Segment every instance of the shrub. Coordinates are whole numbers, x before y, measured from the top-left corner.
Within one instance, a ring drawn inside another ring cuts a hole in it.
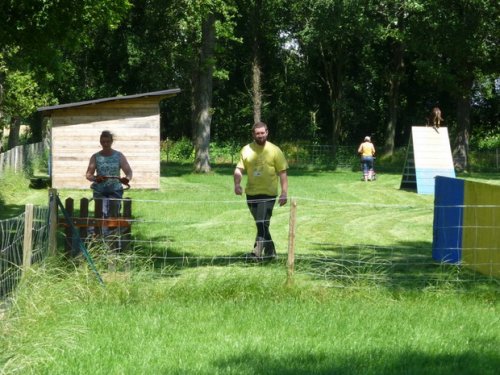
[[[48,174],[49,164],[50,152],[47,148],[42,154],[36,155],[31,155],[26,161],[24,168],[24,172],[28,178],[37,175],[41,174],[45,175]]]
[[[382,170],[388,172],[400,172],[403,170],[407,155],[407,147],[401,147],[403,148],[396,149],[391,156],[388,156],[377,158],[375,169]]]
[[[192,142],[188,137],[183,137],[177,141],[167,140],[162,142],[161,149],[162,153],[162,157],[168,161],[192,161],[194,158],[194,150]]]
[[[223,142],[219,144],[215,143],[210,143],[210,156],[212,160],[216,163],[229,163],[233,164],[237,162],[238,156],[239,151],[241,147],[234,142],[227,141],[229,142]]]

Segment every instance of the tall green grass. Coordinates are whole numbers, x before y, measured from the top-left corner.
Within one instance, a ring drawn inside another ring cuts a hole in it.
[[[190,174],[190,166],[167,165],[162,172],[160,191],[139,191],[132,189],[126,193],[134,199],[134,216],[145,221],[132,224],[135,239],[171,240],[174,254],[187,255],[196,260],[181,267],[167,261],[158,269],[153,257],[163,255],[164,247],[143,245],[114,259],[97,242],[88,246],[105,281],[104,288],[83,260],[52,259],[35,267],[28,273],[11,299],[5,302],[0,314],[0,373],[13,374],[399,374],[495,374],[500,363],[499,293],[498,282],[453,266],[429,264],[432,241],[433,198],[399,190],[400,175],[381,174],[375,183],[362,183],[358,172],[290,170],[290,197],[297,200],[297,263],[293,279],[288,279],[285,263],[288,235],[289,206],[276,209],[272,222],[272,232],[278,246],[279,260],[273,263],[217,262],[224,255],[238,256],[253,244],[253,222],[243,199],[233,195],[231,167],[218,167],[209,175]],[[14,210],[22,205],[22,194],[28,192],[34,201],[45,202],[47,191],[20,189],[4,194],[4,204]],[[89,196],[89,191],[62,191],[61,198]],[[204,255],[214,261],[196,262]]]
[[[189,270],[176,277],[160,278],[146,270],[125,274],[110,274],[106,276],[106,287],[99,287],[84,268],[69,270],[52,266],[34,270],[25,280],[3,320],[0,341],[3,373],[44,374],[187,374],[360,374],[423,374],[495,374],[499,363],[498,295],[487,292],[471,295],[445,289],[415,293],[395,293],[381,288],[345,289],[328,288],[320,282],[313,282],[305,277],[298,277],[293,284],[287,284],[281,270],[274,267],[214,267]]]

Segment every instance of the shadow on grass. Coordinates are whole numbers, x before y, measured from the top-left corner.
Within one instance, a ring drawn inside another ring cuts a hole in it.
[[[117,237],[109,236],[105,239],[100,236],[98,236],[89,241],[86,241],[85,246],[96,257],[105,259],[109,254],[120,257],[128,262],[121,262],[129,268],[132,260],[134,264],[134,268],[139,269],[146,267],[157,271],[164,276],[177,276],[182,269],[205,267],[239,265],[243,266],[254,265],[263,265],[280,263],[284,265],[286,261],[285,255],[275,259],[269,258],[265,256],[259,259],[244,253],[223,253],[215,255],[209,255],[205,256],[201,255],[202,251],[194,252],[187,251],[182,248],[182,244],[177,244],[174,238],[158,237],[150,237],[143,239],[139,236],[133,236],[126,240],[118,241]],[[124,247],[120,250],[116,250],[116,245],[119,241]]]
[[[176,245],[175,242],[166,246],[158,246],[154,239],[150,242],[154,245],[148,247],[136,248],[135,253],[138,257],[148,260],[156,269],[168,268],[172,270],[179,270],[189,268],[216,266],[245,265],[259,265],[270,264],[270,259],[263,258],[259,260],[246,254],[240,252],[224,253],[216,255],[201,256],[199,251],[195,253],[181,249],[182,245]],[[279,263],[285,262],[284,257],[280,257]],[[271,263],[278,263],[277,259]]]
[[[190,175],[197,175],[194,171],[192,163],[168,162],[162,161],[160,167],[160,173],[161,177],[180,177]],[[232,175],[235,167],[235,165],[227,163],[229,164],[211,164],[211,174]]]
[[[180,177],[195,174],[192,163],[167,162],[163,161],[161,163],[160,173],[161,177]],[[287,173],[292,176],[314,176],[326,172],[334,172],[339,170],[335,167],[325,166],[303,165],[290,165],[290,168]],[[212,164],[210,173],[222,175],[232,176],[236,164],[224,163],[220,163],[218,164]],[[341,170],[344,171],[351,171],[349,170]]]
[[[382,349],[376,351],[346,355],[341,352],[313,355],[306,349],[301,352],[285,357],[278,357],[271,354],[265,355],[254,349],[241,354],[215,361],[215,365],[223,374],[226,369],[240,369],[243,373],[287,375],[314,374],[322,375],[331,374],[431,374],[494,374],[500,363],[500,358],[492,353],[496,344],[494,339],[490,342],[478,343],[478,348],[486,347],[491,349],[491,353],[485,353],[481,350],[465,350],[458,354],[440,354],[424,353],[420,351],[402,351],[400,347],[390,351]]]
[[[339,168],[332,164],[314,164],[296,163],[290,162],[289,174],[293,176],[311,176],[318,175],[325,172],[357,172],[361,173],[361,168],[356,162],[351,168]],[[161,161],[160,175],[163,177],[179,177],[187,175],[194,174],[193,166],[193,162],[185,162]],[[481,180],[496,180],[500,179],[500,172],[491,172],[458,173],[457,178],[469,178]],[[403,164],[380,163],[374,167],[379,174],[401,175]],[[236,163],[211,163],[211,173],[226,175],[232,175]]]
[[[500,180],[500,172],[478,172],[466,173],[460,172],[462,173],[457,173],[457,177],[460,178],[467,179],[472,178],[470,179],[489,180]]]
[[[445,286],[453,289],[474,290],[482,286],[498,288],[498,280],[478,273],[459,265],[436,262],[432,257],[432,245],[428,242],[402,242],[396,246],[386,246],[366,245],[344,246],[333,244],[315,244],[308,255],[296,255],[295,260],[295,273],[306,274],[315,279],[330,282],[338,286],[372,286],[383,287],[393,290],[419,290]],[[200,256],[200,252],[185,252],[173,243],[167,247],[153,246],[139,251],[140,256],[150,259],[156,269],[169,268],[173,270],[201,267],[216,266],[268,264],[278,267],[286,267],[287,254],[279,254],[278,259],[271,262],[258,262],[242,253],[231,253],[209,256]],[[152,239],[151,244],[158,244]]]
[[[0,220],[8,219],[12,218],[21,214],[25,211],[25,205],[5,204],[5,200],[4,202],[0,197]]]
[[[320,255],[311,255],[299,257],[296,261],[296,268],[301,272],[308,273],[314,278],[346,284],[371,284],[397,290],[420,290],[426,288],[447,286],[462,290],[475,289],[479,284],[498,287],[498,280],[486,275],[481,274],[460,265],[437,262],[432,257],[432,244],[428,242],[407,242],[403,241],[395,246],[362,245],[346,246],[331,244],[316,244],[312,251]]]
[[[294,273],[308,275],[311,279],[326,281],[332,286],[341,287],[382,287],[394,291],[417,291],[434,288],[467,291],[483,290],[498,293],[499,280],[476,272],[459,265],[436,262],[432,257],[432,245],[428,242],[402,242],[394,246],[359,245],[345,246],[334,244],[314,244],[307,255],[300,254],[295,256]],[[172,238],[165,243],[165,237],[143,240],[137,238],[133,239],[127,253],[137,259],[139,268],[142,263],[146,263],[164,276],[176,276],[184,269],[204,267],[246,266],[264,266],[286,268],[288,255],[280,253],[277,259],[257,259],[242,253],[225,253],[223,248],[219,254],[203,256],[203,250],[188,252]]]

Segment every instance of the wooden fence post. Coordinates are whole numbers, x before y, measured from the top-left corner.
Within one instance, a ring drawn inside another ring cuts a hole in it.
[[[131,218],[132,216],[132,203],[131,198],[127,197],[123,200],[124,205],[123,212],[123,216],[126,218]]]
[[[68,256],[69,255],[73,255],[75,251],[73,248],[73,242],[74,242],[72,229],[71,224],[72,223],[68,223],[65,227],[65,234],[66,238],[65,245],[65,250]],[[71,198],[67,198],[65,201],[65,209],[67,213],[69,218],[72,220],[74,211],[74,200]]]
[[[289,284],[293,282],[293,278],[295,259],[295,247],[296,225],[296,219],[297,203],[295,199],[292,199],[290,212],[289,227],[288,247],[288,251],[287,268],[288,266],[287,280]]]
[[[132,202],[131,198],[126,197],[128,198],[124,198],[123,203],[123,216],[126,220],[127,219],[131,220],[132,216]],[[127,249],[129,244],[130,244],[132,238],[131,231],[131,223],[129,226],[124,228],[123,234],[122,237],[123,237],[122,242],[122,250]]]
[[[49,191],[49,235],[48,239],[49,255],[55,255],[57,251],[57,240],[58,218],[57,191],[58,190],[50,188]]]
[[[95,233],[98,235],[102,235],[103,234],[102,227],[103,229],[103,224],[102,220],[103,216],[103,200],[99,198],[100,199],[94,199],[94,216],[96,220],[96,224],[97,224],[94,229],[95,229]]]
[[[23,250],[23,274],[31,267],[32,249],[32,241],[33,219],[33,215],[34,209],[33,204],[27,204],[25,207],[24,233]]]
[[[87,225],[82,225],[80,228],[80,237],[81,239],[85,239],[88,235],[89,230],[88,232],[89,225],[88,227],[89,211],[89,199],[87,198],[81,198],[80,203],[80,218],[86,218],[87,220]]]
[[[64,211],[65,215],[64,221],[69,218],[70,223],[65,223],[65,240],[64,244],[66,254],[70,256],[78,255],[80,248],[79,240],[86,240],[89,234],[106,237],[106,241],[110,250],[115,251],[121,251],[127,248],[131,241],[131,232],[132,202],[130,198],[123,199],[123,216],[120,212],[120,200],[111,200],[110,208],[115,216],[103,217],[103,199],[94,199],[95,209],[92,217],[89,205],[90,201],[86,198],[80,199],[79,217],[75,217],[74,198],[68,197],[65,201]],[[77,228],[78,233],[74,232]],[[54,215],[57,217],[57,211]]]

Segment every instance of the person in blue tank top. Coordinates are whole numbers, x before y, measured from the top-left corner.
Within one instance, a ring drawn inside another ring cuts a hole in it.
[[[102,150],[92,155],[90,159],[86,174],[86,179],[92,182],[93,198],[98,199],[112,198],[115,199],[122,199],[123,195],[123,188],[122,184],[128,185],[133,175],[132,170],[125,156],[120,152],[112,148],[113,140],[113,135],[110,131],[106,130],[100,134],[100,142]],[[119,175],[122,170],[125,175],[123,178]]]

